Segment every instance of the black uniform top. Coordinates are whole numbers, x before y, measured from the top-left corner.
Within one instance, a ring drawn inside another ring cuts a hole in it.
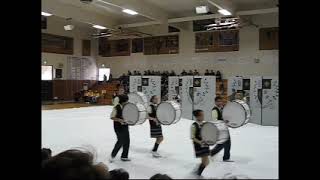
[[[157,109],[156,105],[152,104],[150,104],[151,111],[148,115],[150,116],[148,117],[156,118],[156,109]],[[157,126],[156,122],[152,120],[149,120],[150,125],[153,126]]]
[[[200,134],[202,126],[200,125],[198,124],[200,123],[194,122],[193,125],[195,128],[194,137],[200,141],[202,140],[201,134]]]
[[[214,107],[212,110],[212,111],[215,110],[216,110],[216,111],[218,115],[217,120],[223,120],[222,113],[222,112],[218,107]]]
[[[122,112],[122,106],[119,104],[118,103],[115,107],[116,111],[116,116],[114,117],[118,118],[123,119]],[[114,121],[114,128],[116,131],[119,130],[128,129],[128,125],[123,125],[119,122]]]

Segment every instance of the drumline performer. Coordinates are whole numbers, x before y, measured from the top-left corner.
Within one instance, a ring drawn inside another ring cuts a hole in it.
[[[178,93],[173,99],[179,103],[181,103],[181,99]]]
[[[204,114],[202,110],[194,110],[193,113],[196,119],[196,122],[193,123],[191,127],[191,138],[193,142],[196,158],[201,158],[201,163],[198,168],[196,173],[200,176],[205,168],[209,163],[209,158],[208,158],[210,154],[209,147],[203,140],[202,142],[201,132],[200,134],[204,121]]]
[[[220,152],[223,148],[224,150],[224,152],[223,161],[228,162],[234,162],[230,160],[231,139],[230,135],[229,134],[229,139],[226,141],[220,144],[218,144],[211,150],[210,155],[213,156]],[[222,121],[226,123],[228,123],[228,120],[224,120],[222,116],[223,104],[223,99],[219,96],[218,95],[215,99],[215,106],[212,110],[212,119],[215,121]]]
[[[119,105],[119,95],[121,95],[125,94],[125,91],[123,86],[119,86],[118,92],[114,93],[112,101],[112,102],[115,107],[118,103]]]
[[[154,95],[155,96],[152,96],[150,100],[151,104],[149,106],[148,111],[148,115],[150,126],[150,132],[151,138],[156,138],[156,141],[152,150],[152,153],[153,157],[161,157],[161,156],[157,151],[160,144],[163,140],[163,137],[161,125],[158,120],[156,114],[157,107],[160,102],[160,100],[158,96]]]
[[[129,129],[128,124],[124,122],[122,114],[123,107],[128,101],[128,96],[123,94],[118,96],[119,100],[119,103],[115,106],[114,106],[111,114],[111,118],[114,122],[114,130],[116,134],[117,137],[117,141],[112,151],[111,155],[110,162],[113,162],[117,154],[121,147],[123,148],[121,159],[123,161],[131,161],[129,160],[128,155],[130,143]]]

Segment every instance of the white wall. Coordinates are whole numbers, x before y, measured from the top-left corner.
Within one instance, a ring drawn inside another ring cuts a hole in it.
[[[224,77],[235,75],[278,75],[278,50],[269,50],[259,51],[259,29],[253,26],[248,26],[240,29],[240,42],[239,51],[229,52],[199,53],[195,53],[195,38],[191,28],[184,28],[180,33],[179,54],[173,55],[143,55],[143,53],[139,53],[131,54],[131,56],[107,57],[102,57],[98,56],[97,61],[98,65],[104,64],[108,67],[110,67],[113,77],[117,77],[129,70],[138,70],[141,72],[148,69],[153,70],[174,70],[179,73],[183,70],[198,69],[202,74],[206,69],[221,70]],[[278,27],[278,14],[269,14],[267,15],[257,15],[252,18],[253,22],[261,27]],[[157,26],[140,28],[140,30],[144,30],[144,32],[157,32],[153,34],[158,34]],[[255,59],[260,59],[259,63],[254,62]],[[227,61],[220,61],[220,59],[224,59]]]
[[[72,55],[63,54],[47,53],[42,53],[42,62],[46,61],[48,63],[45,65],[53,65],[54,68],[59,68],[58,66],[61,62],[63,65],[63,78],[61,79],[66,79],[67,75],[67,57],[70,56],[81,56],[82,54],[82,40],[85,39],[89,40],[91,39],[90,35],[93,33],[92,29],[78,26],[76,25],[74,30],[70,31],[65,31],[63,27],[66,23],[67,21],[63,19],[56,17],[48,17],[47,20],[47,28],[46,30],[42,30],[43,33],[47,33],[57,35],[65,36],[74,38],[74,54]],[[91,41],[91,57],[95,57],[97,53],[97,41]]]

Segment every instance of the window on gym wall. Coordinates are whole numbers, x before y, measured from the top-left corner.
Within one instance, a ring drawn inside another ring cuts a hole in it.
[[[41,79],[44,80],[53,80],[53,66],[46,65],[42,65],[42,74]]]
[[[107,82],[109,80],[110,72],[110,68],[99,68],[99,81],[104,81],[104,75],[106,75],[107,79],[106,78]]]

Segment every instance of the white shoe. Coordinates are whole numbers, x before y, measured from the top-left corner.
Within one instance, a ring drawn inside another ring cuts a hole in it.
[[[129,158],[121,158],[122,161],[131,161],[131,159]]]
[[[193,174],[197,174],[199,167],[200,166],[197,166],[193,168],[191,172]]]
[[[114,162],[115,157],[110,156],[109,161],[110,163]]]
[[[152,153],[153,157],[160,158],[162,156],[157,152],[152,151]]]

